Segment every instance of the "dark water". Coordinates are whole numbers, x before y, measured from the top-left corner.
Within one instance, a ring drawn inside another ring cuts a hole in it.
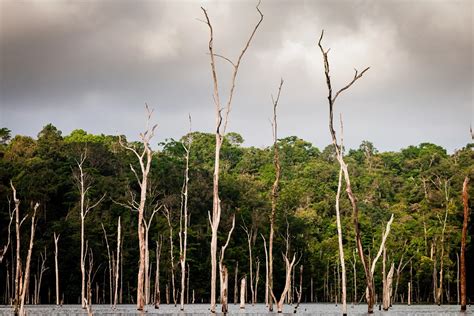
[[[460,305],[445,305],[441,306],[433,305],[394,305],[388,312],[379,311],[377,306],[374,315],[379,316],[402,316],[453,315],[459,316],[474,315],[473,308],[469,307],[466,313],[460,313]],[[158,310],[151,307],[147,307],[146,312],[141,314],[168,315],[184,316],[193,315],[212,315],[209,311],[209,304],[202,304],[186,305],[184,313],[180,311],[178,306],[162,304]],[[65,305],[61,307],[57,307],[54,305],[40,305],[38,306],[27,306],[27,313],[29,316],[38,315],[88,315],[79,305]],[[285,305],[283,314],[269,313],[264,303],[253,306],[247,304],[245,309],[240,309],[238,305],[231,304],[229,307],[229,315],[250,315],[254,316],[273,315],[295,315],[294,310],[294,306]],[[296,313],[296,315],[341,315],[341,306],[336,306],[333,304],[301,304]],[[92,308],[94,315],[141,315],[136,309],[135,305],[120,305],[114,310],[108,305],[93,305]],[[348,305],[348,315],[367,315],[367,306],[362,304],[357,306]],[[0,306],[0,315],[12,315],[12,310],[10,306]],[[216,315],[223,315],[220,312]]]

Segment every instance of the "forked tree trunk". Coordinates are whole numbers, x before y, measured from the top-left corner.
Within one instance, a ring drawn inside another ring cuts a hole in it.
[[[283,305],[291,284],[291,272],[297,256],[293,255],[292,261],[290,262],[287,256],[283,255],[284,260],[285,262],[286,272],[285,285],[283,291],[279,300],[277,301],[274,295],[273,290],[271,292],[272,296],[275,301],[277,305],[277,311],[278,313],[282,313],[283,309]]]
[[[256,9],[259,13],[260,17],[238,58],[235,63],[229,59],[220,55],[215,55],[213,45],[214,35],[212,26],[206,10],[201,7],[206,19],[205,23],[207,24],[210,32],[210,37],[208,46],[211,63],[211,69],[213,84],[213,99],[215,104],[216,116],[214,174],[213,175],[213,207],[212,214],[208,214],[211,228],[211,245],[210,249],[211,263],[211,288],[210,309],[211,313],[216,313],[216,288],[217,266],[217,237],[221,214],[221,208],[219,194],[220,155],[220,152],[228,121],[228,116],[230,112],[235,88],[235,82],[241,61],[251,42],[259,26],[264,18],[257,5]],[[219,86],[217,75],[215,59],[216,56],[221,57],[231,63],[233,67],[230,86],[227,103],[224,107],[220,101]],[[224,118],[223,115],[223,111],[225,111]]]
[[[275,170],[275,179],[272,186],[271,197],[270,229],[269,238],[268,261],[268,275],[267,290],[270,294],[273,290],[273,250],[274,228],[278,195],[279,189],[279,185],[281,173],[281,168],[279,158],[278,141],[277,126],[278,128],[277,119],[277,109],[282,87],[284,82],[281,78],[276,99],[272,97],[273,105],[273,119],[272,123],[273,145],[274,157],[273,161]],[[273,310],[273,302],[274,298],[271,294],[268,297],[268,307],[270,312],[274,311]]]
[[[121,137],[119,137],[120,146],[134,153],[138,160],[140,166],[141,178],[131,164],[130,167],[135,176],[140,187],[140,200],[138,204],[135,200],[130,202],[130,206],[138,212],[138,228],[139,250],[139,266],[137,280],[137,310],[144,310],[145,300],[144,294],[145,280],[145,276],[148,272],[145,270],[146,250],[148,246],[145,239],[145,221],[144,214],[147,197],[148,179],[151,167],[152,157],[153,153],[149,144],[154,135],[157,125],[150,127],[150,121],[153,111],[146,105],[147,114],[146,131],[140,134],[140,136],[143,146],[142,152],[140,153],[134,148],[123,143]]]
[[[355,195],[353,194],[347,165],[344,161],[342,152],[343,148],[338,143],[333,125],[333,110],[334,104],[338,96],[344,91],[350,88],[352,84],[363,76],[363,75],[369,68],[364,69],[360,74],[356,69],[353,79],[345,86],[341,89],[333,96],[332,86],[329,71],[328,51],[324,50],[321,44],[324,32],[322,31],[318,44],[319,47],[323,56],[325,72],[326,82],[328,90],[329,114],[329,128],[336,153],[337,159],[343,171],[344,177],[346,184],[346,191],[352,207],[353,215],[353,221],[356,243],[359,256],[363,265],[366,278],[368,305],[368,313],[373,313],[374,301],[374,288],[372,276],[369,270],[369,265],[366,260],[363,249],[360,232],[359,217],[359,211]]]
[[[467,295],[466,290],[466,272],[465,253],[466,243],[467,229],[469,217],[469,211],[468,198],[469,200],[468,191],[468,186],[469,178],[466,176],[463,183],[462,195],[463,205],[463,215],[464,217],[463,222],[461,242],[460,270],[460,290],[461,300],[460,298],[461,306],[461,311],[466,311],[466,304],[467,298],[466,300]]]
[[[220,282],[220,294],[223,314],[228,312],[228,271],[226,267],[223,262],[224,261],[225,251],[230,241],[230,238],[235,226],[235,214],[232,220],[232,226],[228,234],[227,240],[225,244],[221,249],[220,259],[219,260]]]
[[[257,256],[256,267],[255,283],[254,290],[254,296],[253,300],[254,304],[258,303],[258,290],[259,276],[260,262]]]

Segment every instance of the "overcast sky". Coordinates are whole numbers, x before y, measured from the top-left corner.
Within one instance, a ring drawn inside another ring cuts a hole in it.
[[[439,0],[399,1],[285,1],[263,0],[261,8],[265,18],[241,64],[228,130],[243,134],[245,145],[268,146],[272,138],[269,120],[272,114],[271,95],[276,93],[280,78],[285,80],[279,106],[279,137],[297,135],[321,148],[329,144],[327,92],[325,84],[322,57],[317,45],[321,29],[325,30],[324,46],[331,49],[329,56],[334,87],[338,89],[351,80],[354,68],[372,67],[353,87],[338,99],[335,112],[343,114],[346,146],[355,148],[364,140],[372,141],[379,150],[395,150],[424,142],[434,142],[452,151],[470,142],[469,127],[474,117],[473,92],[473,1]],[[155,141],[180,137],[188,131],[187,114],[192,114],[194,130],[212,132],[215,123],[209,58],[207,54],[208,32],[200,6],[206,7],[215,31],[214,50],[232,59],[237,57],[258,18],[254,1],[110,1],[0,0],[0,127],[8,127],[15,134],[35,136],[46,123],[53,123],[66,135],[79,127],[91,133],[124,134],[130,139],[136,139],[144,124],[145,102],[155,109],[154,118],[159,125]],[[229,63],[220,60],[217,65],[223,95],[227,95],[230,70]]]

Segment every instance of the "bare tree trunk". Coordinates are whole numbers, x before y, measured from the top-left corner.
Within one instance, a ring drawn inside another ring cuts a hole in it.
[[[271,290],[271,294],[277,305],[277,311],[278,313],[282,313],[284,301],[287,294],[289,290],[291,283],[291,272],[297,256],[293,255],[292,261],[290,262],[287,256],[283,254],[284,262],[285,260],[286,272],[285,286],[281,295],[280,300],[277,301],[274,295],[273,290],[272,288]]]
[[[245,305],[246,287],[246,276],[244,275],[245,276],[241,279],[240,294],[240,309],[245,309]]]
[[[468,198],[469,200],[468,191],[468,186],[469,178],[466,176],[463,183],[462,195],[463,203],[463,215],[464,217],[463,222],[461,242],[460,268],[460,293],[461,297],[460,301],[461,305],[461,311],[466,311],[466,304],[467,298],[466,300],[467,295],[466,288],[466,272],[465,255],[467,228],[469,217],[469,211]]]
[[[59,283],[59,276],[58,257],[58,243],[60,235],[56,235],[55,231],[54,233],[54,237],[55,249],[54,256],[55,254],[55,270],[56,298],[56,305],[60,306],[60,302]]]
[[[46,249],[45,247],[44,252],[44,256],[42,252],[40,252],[41,261],[41,265],[38,275],[39,273],[39,276],[37,284],[37,288],[35,292],[35,304],[40,304],[40,293],[43,275],[45,271],[49,269],[49,268],[45,266],[47,256]]]
[[[354,291],[354,297],[353,304],[357,304],[358,300],[357,293],[357,277],[356,264],[356,260],[357,258],[355,252],[356,252],[354,248],[353,253],[353,260],[354,258],[353,265],[353,273]]]
[[[154,217],[156,213],[160,210],[160,206],[154,208],[152,213],[148,221],[144,220],[143,227],[144,225],[145,237],[145,264],[144,264],[146,276],[145,275],[144,293],[145,299],[145,303],[147,306],[150,302],[151,290],[150,292],[151,276],[151,269],[149,261],[149,246],[148,248],[149,242],[148,244],[149,238],[149,230],[151,226]]]
[[[279,160],[278,140],[277,127],[277,109],[282,87],[284,82],[281,78],[276,99],[272,97],[273,105],[273,120],[272,124],[273,144],[274,158],[275,176],[275,180],[272,186],[271,199],[270,229],[269,238],[268,261],[268,281],[267,288],[271,293],[273,290],[273,248],[274,230],[274,226],[279,188],[279,184],[281,175],[281,168]],[[270,295],[268,298],[268,307],[270,312],[274,311],[273,310],[273,297]]]
[[[26,217],[20,221],[20,208],[19,210],[20,201],[16,195],[16,190],[12,182],[10,180],[10,184],[13,192],[13,198],[15,206],[15,216],[16,238],[16,263],[15,268],[16,266],[15,279],[15,296],[14,301],[15,309],[15,313],[17,315],[20,303],[21,287],[20,281],[22,268],[21,265],[21,258],[20,247],[21,243],[20,234],[20,228],[23,221]]]
[[[150,172],[153,153],[149,145],[151,139],[153,138],[157,125],[150,127],[150,121],[153,111],[146,105],[147,114],[146,131],[140,134],[140,136],[143,146],[143,151],[140,153],[134,148],[123,143],[121,137],[119,137],[119,141],[122,147],[134,153],[137,158],[140,165],[141,177],[140,177],[131,164],[130,167],[135,176],[140,188],[140,200],[138,204],[135,200],[132,200],[128,206],[131,207],[138,212],[138,228],[139,250],[139,267],[137,279],[137,310],[143,310],[145,303],[144,291],[145,283],[145,273],[148,273],[145,266],[146,258],[146,251],[148,247],[145,238],[145,220],[144,216],[146,200],[147,200],[148,177]]]
[[[81,155],[79,161],[76,161],[78,168],[77,172],[73,172],[73,176],[76,182],[80,195],[80,208],[81,230],[81,253],[80,257],[81,275],[81,300],[82,308],[85,308],[86,285],[85,282],[86,277],[85,260],[85,250],[84,246],[85,232],[84,233],[85,225],[85,219],[88,213],[100,203],[104,199],[105,195],[102,196],[99,200],[92,204],[87,195],[91,187],[90,182],[90,178],[88,174],[84,171],[84,163],[87,157],[87,148]]]
[[[296,313],[299,306],[301,302],[302,292],[302,285],[303,269],[303,265],[300,265],[300,273],[299,286],[299,290],[300,291],[296,290],[297,296],[297,303],[294,310],[294,313]]]
[[[154,298],[155,309],[159,308],[161,298],[160,297],[160,261],[162,245],[163,240],[161,234],[160,236],[159,241],[160,242],[156,241],[156,263],[155,284],[155,300]]]
[[[39,204],[36,202],[31,220],[31,227],[30,240],[26,263],[22,288],[20,300],[19,313],[20,316],[27,315],[24,308],[25,302],[25,298],[29,287],[30,271],[30,266],[32,253],[34,242],[35,230],[36,224],[35,220],[36,214]]]
[[[445,214],[442,231],[440,243],[441,247],[440,268],[439,273],[439,288],[437,285],[436,294],[436,303],[439,305],[443,304],[442,303],[443,295],[443,287],[444,259],[444,254],[445,246],[444,248],[445,234],[446,226],[448,214],[449,206],[449,190],[448,188],[449,184],[449,180],[445,180],[444,183],[445,203],[446,205],[445,210]]]
[[[189,164],[190,150],[192,142],[191,127],[191,116],[189,116],[190,131],[188,135],[188,142],[187,146],[183,144],[183,147],[186,153],[185,158],[185,168],[183,185],[181,197],[182,197],[181,201],[180,226],[179,238],[180,244],[180,259],[179,259],[181,267],[181,281],[180,304],[180,308],[182,312],[184,309],[186,267],[187,241],[187,231],[189,223],[188,220],[188,194],[189,172]],[[184,230],[183,227],[183,220],[184,222]]]
[[[347,165],[344,161],[343,156],[343,148],[338,144],[335,131],[333,125],[333,109],[335,101],[340,94],[349,88],[352,84],[363,76],[363,75],[369,68],[364,69],[360,74],[356,69],[353,79],[344,87],[337,92],[333,98],[331,81],[329,73],[329,67],[328,54],[329,50],[325,51],[321,45],[321,41],[323,37],[324,31],[322,31],[318,44],[322,53],[324,61],[326,82],[328,87],[329,117],[329,127],[333,143],[338,161],[343,171],[344,177],[346,184],[346,191],[352,206],[353,214],[353,221],[357,248],[364,270],[366,278],[368,305],[368,313],[373,313],[374,299],[374,286],[371,274],[369,270],[369,265],[366,261],[361,240],[360,231],[358,209],[356,198],[353,194]]]
[[[336,206],[335,204],[336,212],[336,218],[338,238],[339,254],[339,258],[341,267],[342,281],[342,312],[344,316],[347,315],[346,291],[346,272],[344,255],[344,251],[342,238],[342,234],[340,210],[339,201],[341,192],[342,182],[342,168],[340,168],[338,182],[338,187],[336,197]],[[342,130],[341,133],[342,136]],[[342,139],[341,142],[342,145]]]
[[[408,282],[408,306],[412,305],[411,304],[411,282]]]
[[[384,246],[383,255],[383,277],[382,281],[383,285],[382,299],[383,309],[385,311],[387,311],[391,305],[391,293],[392,283],[394,270],[394,266],[393,262],[389,271],[388,275],[385,274],[386,260],[386,249]]]
[[[238,260],[236,263],[235,273],[234,282],[234,304],[237,304],[238,302]]]
[[[264,244],[265,258],[265,268],[266,272],[265,277],[265,305],[268,306],[269,304],[269,269],[268,254],[266,242],[265,238],[263,234],[261,234]]]
[[[169,230],[170,250],[171,275],[172,293],[172,298],[175,305],[177,304],[175,292],[175,277],[174,270],[175,272],[174,258],[174,254],[173,233],[173,228],[171,224],[171,213],[169,209],[165,206],[164,207],[164,212],[165,216],[167,219]]]
[[[253,300],[254,304],[258,303],[258,288],[259,276],[260,262],[257,256],[256,267],[255,285],[254,290],[254,296]]]
[[[246,233],[247,237],[248,244],[249,260],[249,271],[250,279],[249,279],[251,295],[251,304],[254,305],[254,298],[253,277],[253,265],[252,248],[251,241],[253,237],[253,230],[251,227],[250,232],[247,228],[244,221],[244,223],[242,227]]]
[[[213,204],[212,217],[209,213],[209,218],[211,229],[211,288],[210,309],[211,313],[216,313],[216,287],[217,265],[217,237],[221,214],[221,208],[219,194],[220,153],[223,139],[225,134],[228,121],[228,116],[230,112],[235,88],[235,81],[242,58],[247,50],[257,30],[263,19],[263,16],[257,5],[256,9],[259,13],[260,17],[238,58],[236,63],[223,56],[214,53],[213,44],[213,29],[206,10],[201,7],[206,19],[206,24],[208,25],[210,33],[209,45],[208,46],[210,55],[213,84],[213,96],[216,112],[215,155],[213,181]],[[225,107],[221,104],[215,60],[216,55],[231,63],[233,67],[229,94],[227,103]],[[221,115],[225,109],[225,117]]]
[[[115,288],[113,305],[115,308],[119,301],[119,290],[118,292],[119,285],[120,267],[121,247],[121,219],[120,215],[118,219],[117,234],[117,251],[116,258],[115,279]]]
[[[223,263],[225,252],[226,249],[230,241],[230,238],[235,226],[235,216],[234,214],[232,221],[232,226],[228,234],[227,240],[225,244],[221,249],[221,253],[219,261],[220,279],[220,293],[222,308],[222,312],[227,314],[228,310],[228,271],[226,267]]]
[[[110,253],[110,249],[109,245],[106,231],[104,226],[102,222],[101,224],[102,230],[103,230],[104,236],[106,243],[108,259],[109,280],[109,293],[110,303],[112,306],[113,302],[113,286],[112,265],[112,261]],[[105,290],[105,281],[104,283],[104,292]],[[105,296],[104,298],[104,304],[105,302]]]

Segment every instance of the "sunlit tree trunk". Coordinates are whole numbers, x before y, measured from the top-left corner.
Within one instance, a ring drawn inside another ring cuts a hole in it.
[[[134,153],[138,160],[140,166],[141,178],[131,164],[130,167],[140,187],[140,201],[136,202],[133,198],[128,207],[130,207],[138,212],[138,228],[139,250],[139,266],[137,280],[137,310],[144,310],[145,303],[144,290],[147,271],[145,266],[146,256],[146,250],[148,246],[145,239],[145,221],[144,214],[147,197],[148,179],[151,167],[152,157],[153,153],[149,144],[154,135],[157,125],[150,127],[150,122],[153,111],[146,105],[147,114],[146,127],[146,132],[139,134],[143,145],[143,149],[140,154],[135,148],[129,146],[122,141],[121,137],[119,137],[119,141],[122,147]]]
[[[212,214],[208,214],[211,228],[211,245],[210,249],[211,263],[211,287],[210,310],[212,313],[216,313],[216,288],[217,266],[217,237],[221,214],[221,208],[219,194],[220,153],[223,139],[225,134],[228,121],[228,116],[230,112],[234,93],[236,78],[241,61],[251,42],[259,26],[264,18],[257,5],[256,9],[260,15],[260,19],[254,28],[244,47],[235,63],[223,56],[215,54],[213,46],[214,35],[212,26],[206,10],[201,7],[206,19],[205,23],[209,26],[210,36],[208,47],[211,64],[211,68],[213,83],[213,99],[215,104],[216,114],[214,174],[213,175],[213,207]],[[230,86],[227,103],[224,107],[221,101],[219,91],[219,85],[216,68],[215,57],[220,57],[229,62],[233,67]],[[223,117],[223,111],[225,112]]]
[[[245,305],[246,287],[246,276],[244,275],[245,276],[241,279],[240,294],[240,309],[245,309]]]
[[[56,295],[56,305],[60,306],[60,302],[59,283],[59,276],[58,257],[58,243],[60,235],[56,235],[56,232],[54,232],[54,236],[55,250],[54,254],[55,256],[55,275]]]
[[[232,226],[228,234],[227,240],[225,244],[221,249],[220,259],[219,260],[220,282],[220,294],[223,314],[228,312],[228,272],[227,267],[223,264],[226,249],[230,241],[230,238],[235,226],[235,214],[232,220]]]

